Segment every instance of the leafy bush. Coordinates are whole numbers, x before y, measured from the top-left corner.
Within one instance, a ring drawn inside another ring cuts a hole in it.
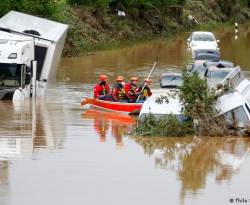
[[[52,15],[56,8],[56,3],[52,3],[52,1],[48,0],[1,0],[0,3],[0,14],[3,15],[9,11],[12,10],[14,10],[26,13],[42,16],[44,16],[48,17]]]
[[[218,117],[219,113],[215,110],[214,106],[216,101],[216,96],[214,91],[210,90],[207,84],[206,80],[201,79],[196,71],[195,73],[183,73],[183,85],[180,89],[180,100],[184,107],[183,113],[193,119],[196,124],[196,135],[204,135],[215,136],[227,134],[229,132],[225,121],[223,117]]]
[[[9,0],[1,0],[0,3],[0,16],[2,16],[7,13],[10,7],[10,5]]]
[[[71,5],[82,5],[101,6],[108,6],[111,4],[117,4],[122,5],[127,8],[140,7],[149,7],[149,8],[154,6],[159,8],[163,8],[170,5],[183,5],[185,4],[185,0],[67,0],[67,4],[68,3]]]
[[[158,119],[157,119],[152,115],[147,115],[143,121],[144,122],[138,122],[136,127],[135,129],[135,133],[142,136],[181,136],[190,135],[194,134],[194,128],[192,123],[191,121],[179,122],[175,116],[170,114],[171,115],[166,115],[165,117]]]
[[[97,7],[107,7],[111,1],[112,0],[67,0],[67,3],[70,5],[87,5]]]

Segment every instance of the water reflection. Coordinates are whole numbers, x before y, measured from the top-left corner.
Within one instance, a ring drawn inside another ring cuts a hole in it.
[[[248,56],[248,52],[250,44],[250,27],[247,25],[242,25],[239,30],[237,34],[237,38],[235,38],[236,35],[234,29],[230,29],[226,28],[221,31],[218,35],[221,41],[220,44],[221,54],[223,59],[233,61],[236,65],[240,65],[243,70],[250,70],[250,62]]]
[[[7,204],[9,192],[9,174],[11,163],[17,160],[29,160],[37,158],[35,154],[41,149],[51,151],[60,148],[63,143],[64,139],[63,137],[54,137],[59,133],[64,133],[62,121],[57,120],[58,116],[53,116],[61,106],[57,104],[57,109],[53,108],[52,114],[50,112],[53,104],[49,104],[43,99],[37,99],[37,100],[14,103],[7,101],[0,101],[0,108],[1,115],[0,126],[0,131],[1,135],[0,140],[0,198],[1,204]],[[62,129],[58,132],[59,125]],[[54,124],[56,119],[56,127]]]
[[[103,143],[107,141],[107,137],[110,136],[115,139],[116,147],[118,148],[122,148],[123,146],[123,136],[124,136],[130,131],[136,120],[134,117],[117,113],[105,111],[103,111],[95,109],[88,109],[82,113],[82,118],[85,119],[92,119],[93,121],[93,129],[99,136],[99,140],[102,144]]]
[[[149,138],[137,137],[133,139],[143,147],[144,151],[153,159],[154,157],[155,167],[158,168],[169,170],[176,172],[176,176],[181,183],[180,198],[183,203],[187,194],[196,194],[200,191],[206,188],[207,178],[213,176],[213,180],[218,184],[229,183],[233,176],[238,173],[238,171],[249,154],[250,146],[250,139],[246,138],[168,138],[167,139],[161,138]]]
[[[36,101],[28,101],[20,103],[4,102],[0,102],[0,111],[2,114],[0,129],[1,136],[0,141],[0,159],[7,159],[24,158],[31,159],[33,151],[40,148],[45,148],[51,150],[58,148],[57,144],[61,146],[63,138],[54,138],[55,131],[58,133],[57,127],[59,126],[63,128],[59,120],[57,126],[52,126],[56,117],[49,113],[50,107],[42,98]],[[59,131],[63,132],[63,129]],[[55,114],[56,110],[53,111]]]
[[[4,204],[7,202],[8,198],[9,188],[8,189],[9,179],[9,162],[6,160],[0,160],[0,195],[1,203]]]

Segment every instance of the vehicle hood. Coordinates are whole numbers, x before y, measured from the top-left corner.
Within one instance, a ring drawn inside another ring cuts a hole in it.
[[[182,107],[183,107],[179,100],[178,93],[178,91],[174,90],[176,91],[169,91],[167,95],[168,97],[168,103],[163,100],[163,102],[161,103],[157,103],[156,100],[157,98],[161,97],[161,94],[155,94],[153,95],[145,101],[140,112],[140,115],[145,114],[174,114],[176,115],[181,114]],[[166,95],[167,94],[163,95],[166,96]]]

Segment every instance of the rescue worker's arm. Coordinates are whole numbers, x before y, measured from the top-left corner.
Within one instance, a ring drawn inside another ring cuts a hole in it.
[[[152,89],[148,88],[148,96],[151,96],[152,94],[151,90]]]
[[[138,87],[135,92],[137,95],[138,96],[143,94],[142,89],[142,87]]]
[[[118,101],[116,89],[112,89],[112,96],[114,100],[114,101]]]
[[[130,88],[129,84],[126,84],[125,87],[125,92],[128,96],[130,89]]]
[[[111,93],[110,88],[108,84],[106,84],[107,95],[108,94],[110,94]]]
[[[130,99],[130,97],[125,91],[124,95],[124,99]]]
[[[98,98],[100,96],[99,92],[100,90],[99,85],[96,85],[94,88],[94,98]]]

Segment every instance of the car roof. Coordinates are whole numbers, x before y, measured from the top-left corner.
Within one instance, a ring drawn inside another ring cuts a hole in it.
[[[238,93],[237,91],[233,91],[225,94],[219,97],[216,103],[216,107],[221,113],[225,113],[244,104],[245,104],[246,101],[243,96]],[[231,100],[233,99],[238,99],[236,100]]]
[[[207,34],[215,36],[214,35],[212,32],[204,31],[194,31],[196,32],[192,32],[192,34],[201,34],[202,35],[203,34]]]
[[[206,60],[204,61],[208,60],[219,61],[220,59],[219,55],[218,54],[208,53],[199,53],[195,56],[194,60]]]
[[[195,51],[194,49],[194,54],[197,55],[201,53],[207,54],[205,53],[220,55],[220,51],[216,50],[208,49],[196,49]]]
[[[180,73],[176,73],[171,72],[167,73],[163,73],[161,76],[161,78],[169,76],[173,76],[180,77],[183,75]]]
[[[207,69],[210,71],[229,71],[230,72],[234,70],[236,68],[231,67],[219,68],[215,66],[212,66]]]
[[[203,63],[208,67],[211,66],[216,66],[217,68],[232,67],[230,68],[234,67],[234,63],[229,61],[221,60],[217,61],[207,61]]]

